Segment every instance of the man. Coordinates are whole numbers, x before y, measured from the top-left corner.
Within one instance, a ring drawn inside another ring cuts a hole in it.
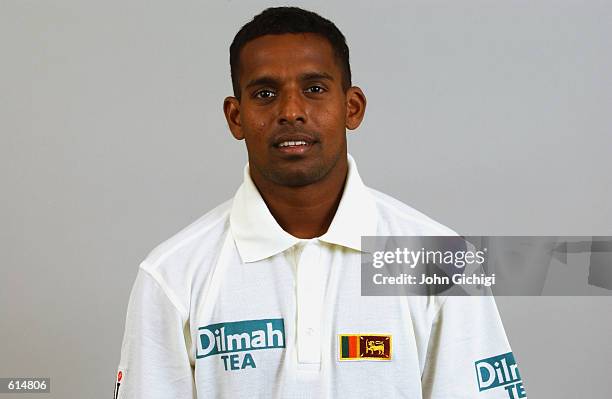
[[[452,231],[400,202],[363,185],[353,159],[347,154],[346,129],[355,130],[363,119],[367,102],[363,91],[351,83],[348,48],[341,32],[329,21],[316,14],[296,8],[268,8],[239,30],[229,50],[234,96],[225,99],[223,109],[233,137],[246,142],[249,162],[244,171],[244,180],[233,199],[214,209],[152,251],[141,264],[130,298],[116,386],[117,398],[365,398],[378,396],[398,398],[483,398],[524,397],[517,387],[489,389],[507,376],[496,377],[491,371],[503,370],[489,361],[478,374],[478,360],[498,357],[507,363],[513,359],[494,303],[490,298],[366,297],[360,295],[361,236],[381,235],[456,235]]]

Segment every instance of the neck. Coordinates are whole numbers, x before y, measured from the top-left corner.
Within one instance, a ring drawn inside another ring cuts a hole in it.
[[[295,237],[306,239],[322,236],[327,231],[339,205],[348,171],[348,162],[346,157],[341,157],[337,164],[323,179],[309,185],[298,187],[289,187],[276,184],[251,171],[251,177],[271,213],[281,227],[287,232]]]

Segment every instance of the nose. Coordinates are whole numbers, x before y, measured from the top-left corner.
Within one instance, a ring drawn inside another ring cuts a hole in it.
[[[300,94],[291,92],[282,97],[279,102],[279,109],[278,124],[294,124],[299,122],[306,123],[306,114],[305,105],[302,97]]]

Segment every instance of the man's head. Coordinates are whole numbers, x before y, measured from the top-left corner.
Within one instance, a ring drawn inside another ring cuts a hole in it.
[[[252,176],[256,183],[263,180],[281,186],[302,186],[315,183],[333,172],[346,167],[346,129],[356,129],[362,121],[366,103],[365,97],[359,87],[351,87],[348,47],[341,32],[329,21],[311,12],[292,7],[269,8],[257,16],[238,32],[230,49],[230,59],[235,97],[227,97],[224,102],[224,112],[234,138],[246,140]]]
[[[294,7],[277,7],[266,9],[242,27],[236,35],[230,47],[230,68],[234,95],[237,99],[241,99],[240,76],[240,53],[243,47],[249,42],[265,35],[276,35],[292,33],[313,33],[324,37],[332,47],[334,55],[343,73],[342,85],[345,92],[351,85],[351,73],[349,59],[349,50],[344,36],[334,23],[313,12]]]

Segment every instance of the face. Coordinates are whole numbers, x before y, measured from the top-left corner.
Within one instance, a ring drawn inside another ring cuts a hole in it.
[[[246,142],[253,180],[265,179],[269,182],[284,186],[302,186],[314,183],[323,179],[346,158],[346,129],[356,129],[362,121],[365,110],[365,97],[359,88],[353,86],[345,92],[342,87],[342,70],[337,61],[330,43],[319,34],[296,34],[267,35],[248,42],[240,52],[240,78],[241,98],[227,97],[224,103],[224,112],[233,136]]]

